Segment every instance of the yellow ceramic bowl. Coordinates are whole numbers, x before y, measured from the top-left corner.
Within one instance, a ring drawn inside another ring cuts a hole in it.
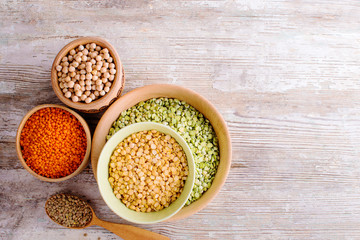
[[[189,197],[193,187],[195,179],[195,165],[191,150],[183,138],[176,132],[169,127],[161,124],[150,122],[143,122],[130,125],[120,130],[110,138],[103,148],[98,161],[97,168],[98,186],[102,197],[111,210],[124,219],[134,223],[149,224],[163,221],[175,215],[184,205]],[[153,130],[153,129],[171,136],[178,142],[185,152],[187,158],[189,173],[184,188],[179,198],[172,203],[168,207],[156,212],[143,213],[134,211],[126,207],[120,200],[115,197],[110,184],[108,180],[109,176],[109,166],[110,158],[116,146],[131,134],[147,130]]]

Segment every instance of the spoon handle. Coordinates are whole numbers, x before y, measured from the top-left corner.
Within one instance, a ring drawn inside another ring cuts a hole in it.
[[[168,237],[143,229],[133,226],[129,225],[120,224],[104,221],[100,219],[97,218],[92,224],[100,226],[110,231],[119,236],[125,240],[171,240]]]

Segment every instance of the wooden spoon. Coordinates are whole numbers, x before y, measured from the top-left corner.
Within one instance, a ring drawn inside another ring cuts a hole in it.
[[[92,217],[90,221],[83,227],[69,227],[67,228],[76,229],[81,229],[94,225],[100,226],[110,231],[119,236],[125,240],[145,240],[143,239],[152,240],[171,240],[168,237],[143,229],[134,226],[122,224],[114,223],[106,221],[100,219],[96,216],[92,207],[87,203],[87,204],[91,210],[92,214]],[[48,217],[56,223],[62,226],[67,227],[67,226],[62,225],[52,219],[47,210],[45,206],[46,215],[47,213]],[[50,197],[47,201],[45,205],[46,207],[48,202],[51,197]],[[72,196],[69,194],[65,194],[70,196]]]

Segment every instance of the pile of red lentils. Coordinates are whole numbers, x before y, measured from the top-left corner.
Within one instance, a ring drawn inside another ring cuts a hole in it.
[[[59,178],[64,177],[74,172],[80,165],[84,158],[87,147],[87,140],[85,130],[77,118],[69,112],[60,108],[52,107],[41,109],[32,114],[26,122],[21,134],[20,140],[20,144],[23,157],[29,167],[36,173],[42,176],[50,178]]]

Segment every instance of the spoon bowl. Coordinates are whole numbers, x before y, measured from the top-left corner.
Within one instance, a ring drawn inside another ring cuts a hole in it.
[[[106,221],[100,219],[96,216],[94,211],[90,204],[78,197],[70,194],[63,194],[61,195],[73,196],[79,199],[87,204],[91,211],[91,217],[89,221],[84,226],[78,227],[71,227],[63,225],[55,221],[48,212],[47,207],[51,198],[60,194],[56,194],[51,197],[46,201],[45,205],[45,209],[46,213],[51,220],[60,225],[72,229],[82,229],[91,226],[95,225],[100,226],[110,231],[119,236],[125,240],[141,240],[145,239],[152,240],[171,240],[168,237],[143,229],[134,226],[123,224],[114,223]]]

